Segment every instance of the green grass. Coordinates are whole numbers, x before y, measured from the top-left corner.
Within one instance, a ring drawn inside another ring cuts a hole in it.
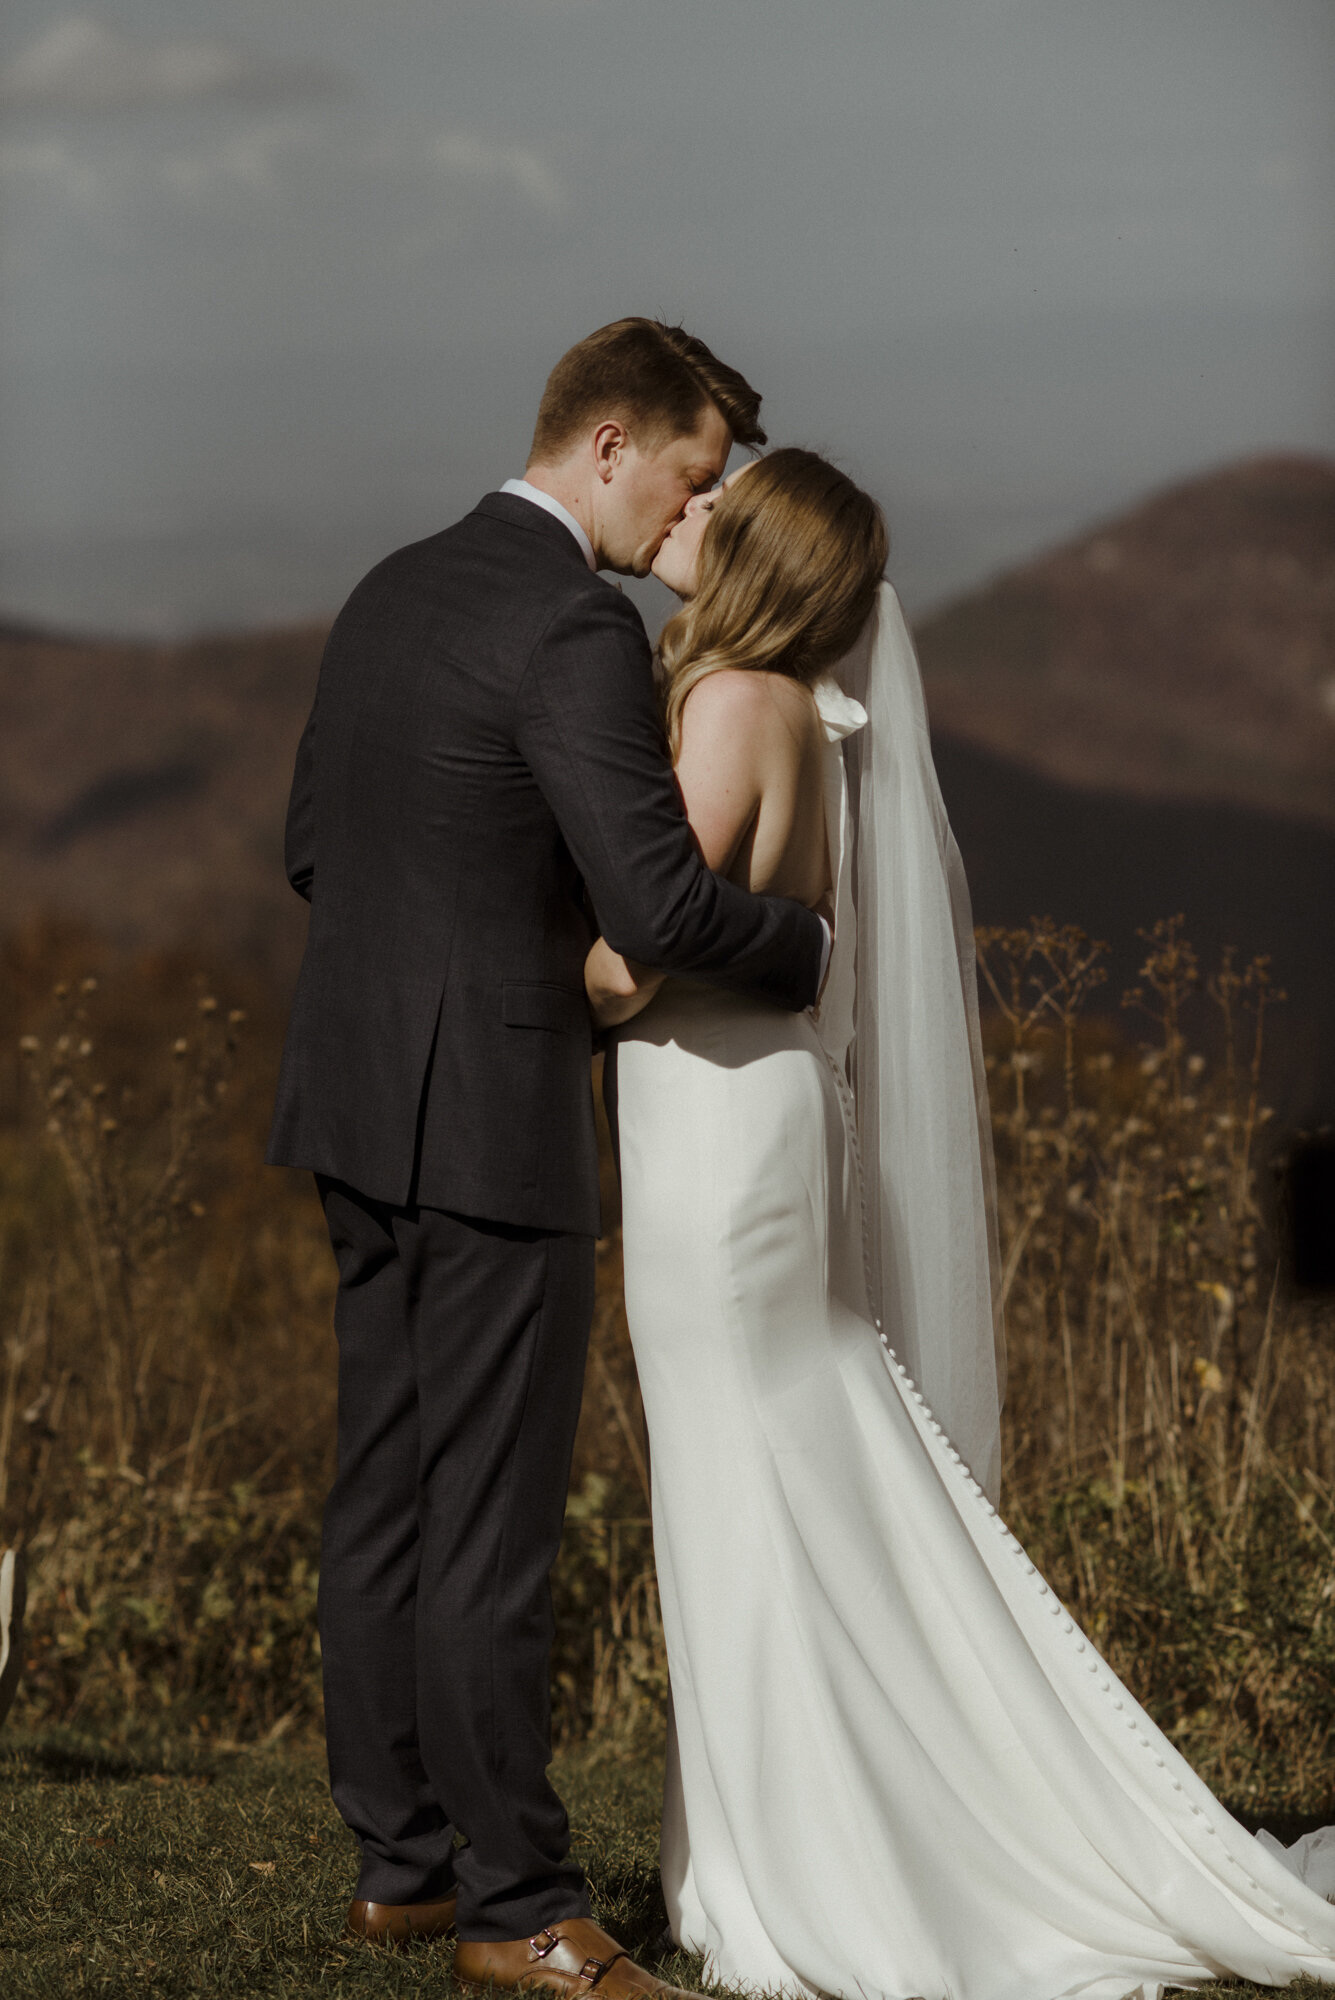
[[[330,1804],[321,1756],[314,1750],[198,1752],[172,1742],[119,1754],[71,1734],[8,1740],[0,1757],[0,1860],[5,1888],[0,1911],[0,1990],[7,2000],[55,2000],[55,1996],[153,1996],[259,1994],[323,1996],[455,1994],[447,1948],[424,1947],[390,1954],[337,1936],[357,1868],[353,1843]],[[579,1854],[593,1881],[597,1917],[634,1951],[647,1951],[665,1923],[657,1876],[658,1769],[585,1758],[566,1762],[559,1775],[578,1827]],[[664,1977],[689,1977],[699,1965],[679,1955],[662,1963]]]
[[[158,1996],[264,1994],[339,2000],[344,1996],[454,1995],[447,1947],[422,1947],[391,1953],[340,1940],[338,1931],[355,1872],[354,1845],[330,1805],[321,1758],[315,1748],[201,1752],[172,1739],[117,1753],[69,1733],[8,1738],[0,1752],[0,1851],[5,1879],[0,1918],[0,1989],[8,2000],[65,2000],[65,1996],[158,2000]],[[653,1760],[624,1761],[606,1754],[564,1758],[555,1774],[572,1810],[578,1855],[590,1874],[597,1919],[670,1983],[697,1986],[700,1963],[684,1954],[658,1959],[652,1949],[665,1921],[657,1876],[658,1769]],[[1217,2000],[1237,2000],[1264,1990],[1230,1983],[1205,1989]],[[1325,1990],[1299,1984],[1290,1993]]]

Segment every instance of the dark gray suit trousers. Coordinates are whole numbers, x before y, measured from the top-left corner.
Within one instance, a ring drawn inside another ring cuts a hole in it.
[[[363,1850],[357,1897],[394,1904],[433,1899],[457,1884],[459,1935],[478,1940],[511,1940],[589,1910],[582,1872],[568,1861],[567,1814],[545,1775],[550,1753],[548,1660],[553,1628],[549,1574],[559,1548],[593,1300],[594,1239],[375,1201],[337,1181],[316,1177],[340,1274],[334,1320],[339,1352],[338,1468],[324,1516],[319,1607],[332,1796]]]

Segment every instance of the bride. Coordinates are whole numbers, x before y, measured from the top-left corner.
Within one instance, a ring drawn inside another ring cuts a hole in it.
[[[1001,1354],[994,1336],[991,1173],[967,894],[935,780],[916,660],[885,566],[885,529],[875,503],[814,454],[780,449],[689,504],[653,567],[685,602],[660,641],[666,720],[686,807],[708,864],[744,885],[834,908],[835,947],[818,1011],[800,1017],[628,965],[599,942],[585,970],[592,1007],[614,1036],[624,1220],[626,1305],[651,1438],[655,1546],[672,1693],[661,1866],[672,1931],[717,1981],[770,1992],[907,2000],[1144,2000],[1230,1974],[1281,1987],[1302,1973],[1335,1981],[1335,1833],[1310,1836],[1291,1852],[1235,1823],[1097,1655],[997,1515]]]

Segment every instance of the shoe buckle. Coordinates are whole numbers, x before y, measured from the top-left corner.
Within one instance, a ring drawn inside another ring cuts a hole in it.
[[[607,1969],[608,1962],[603,1961],[595,1957],[589,1956],[584,1962],[580,1969],[578,1976],[581,1980],[588,1980],[591,1988],[596,1985],[598,1980]]]
[[[549,1928],[545,1928],[529,1939],[530,1949],[536,1958],[545,1959],[561,1942],[560,1936]]]

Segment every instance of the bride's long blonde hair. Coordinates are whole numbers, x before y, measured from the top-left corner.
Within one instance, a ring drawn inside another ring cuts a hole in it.
[[[726,668],[765,669],[809,684],[851,648],[871,611],[888,555],[888,535],[880,507],[837,468],[813,452],[786,446],[753,463],[717,500],[699,547],[696,593],[663,629],[658,649],[668,736],[674,760],[679,752],[682,710],[690,691],[703,677]]]

